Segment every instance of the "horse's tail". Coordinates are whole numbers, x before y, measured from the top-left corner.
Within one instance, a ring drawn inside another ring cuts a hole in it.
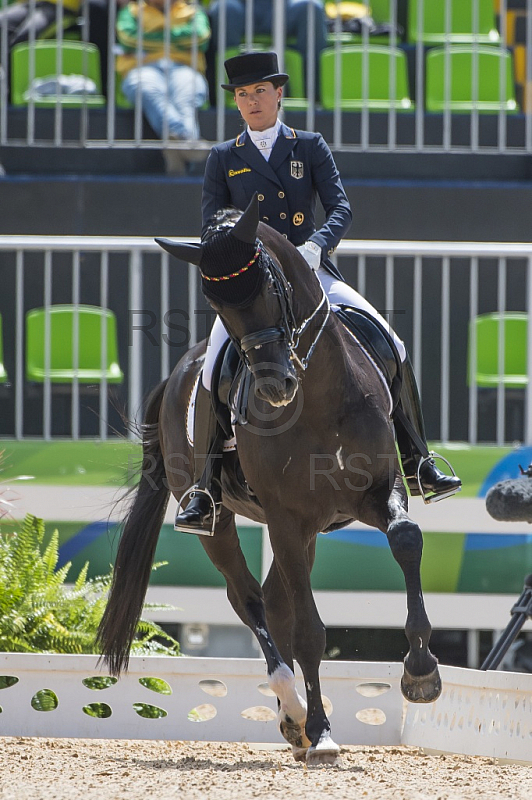
[[[164,518],[169,496],[165,473],[164,460],[159,440],[158,423],[160,409],[167,381],[166,380],[155,388],[149,398],[142,431],[143,459],[140,479],[132,505],[124,521],[116,559],[112,583],[106,608],[98,629],[97,640],[102,656],[112,675],[119,675],[121,671],[127,669],[130,649],[141,614],[150,576],[159,534]]]

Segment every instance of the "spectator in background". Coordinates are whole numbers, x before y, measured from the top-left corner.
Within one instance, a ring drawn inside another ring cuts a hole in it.
[[[33,32],[34,38],[57,38],[57,10],[58,0],[38,0],[34,4],[33,8],[28,0],[20,0],[0,10],[0,30],[7,24],[7,31],[8,51],[17,44],[28,40]],[[63,0],[63,17],[62,24],[64,31],[77,25],[82,0]]]
[[[30,39],[56,38],[58,29],[58,10],[59,0],[37,0],[32,6],[28,0],[18,0],[10,5],[0,8],[0,79],[6,82],[7,97],[10,93],[10,60],[9,53],[14,46]],[[80,8],[82,0],[63,0],[62,5],[63,9],[62,24],[63,31],[68,30],[77,26]],[[7,28],[7,52],[2,52],[3,31]]]
[[[1,54],[1,31],[7,26],[8,53],[15,45],[29,40],[32,36],[36,39],[58,39],[59,10],[60,0],[37,0],[32,8],[28,0],[18,0],[5,8],[0,8],[0,61],[6,69],[4,79],[8,80],[9,66],[9,56]],[[82,37],[80,26],[85,19],[88,23],[87,40],[97,45],[99,49],[103,92],[107,93],[108,40],[108,9],[110,0],[85,0],[88,12],[86,17],[84,13],[84,0],[62,0],[63,14],[61,26],[64,31],[77,30]],[[111,0],[119,6],[125,5],[128,0]]]
[[[164,0],[142,0],[130,3],[120,11],[117,20],[117,35],[124,52],[117,58],[117,69],[122,77],[122,91],[131,103],[135,104],[138,90],[141,96],[143,110],[154,132],[163,139],[166,133],[171,140],[191,143],[188,149],[169,149],[164,152],[168,172],[182,173],[189,163],[207,158],[209,147],[199,139],[200,135],[196,112],[206,101],[208,89],[205,77],[205,52],[210,38],[210,29],[207,15],[194,3],[187,0],[176,0],[170,4]],[[168,20],[169,30],[167,52],[165,46],[165,8],[169,10]],[[137,63],[138,36],[142,41],[142,64]]]
[[[326,16],[323,0],[284,0],[286,13],[285,20],[286,38],[295,38],[295,45],[290,45],[301,53],[306,68],[308,56],[308,28],[309,6],[314,6],[315,44],[315,76],[316,100],[319,96],[319,54],[326,46]],[[243,42],[245,35],[246,7],[245,0],[226,0],[226,48],[236,47]],[[218,46],[218,33],[222,8],[221,0],[215,0],[210,6],[208,11],[212,30],[212,39],[208,54],[208,73],[211,104],[215,106],[216,100],[215,53]],[[253,33],[261,35],[271,35],[273,20],[273,0],[253,0]]]

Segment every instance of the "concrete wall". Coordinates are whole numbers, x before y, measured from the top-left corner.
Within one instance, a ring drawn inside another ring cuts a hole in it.
[[[184,180],[161,175],[136,176],[37,176],[9,175],[0,180],[0,234],[111,235],[199,235],[201,222],[201,175]],[[495,241],[530,241],[532,233],[532,181],[457,181],[437,179],[390,179],[382,176],[378,178],[345,177],[344,182],[354,213],[354,221],[347,238],[378,239]]]

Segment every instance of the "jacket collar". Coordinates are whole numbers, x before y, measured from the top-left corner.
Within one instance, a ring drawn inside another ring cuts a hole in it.
[[[269,160],[267,162],[257,148],[246,131],[243,131],[236,139],[232,146],[234,152],[255,170],[269,179],[280,185],[282,184],[276,174],[276,170],[288,155],[291,151],[297,138],[295,131],[282,123]]]
[[[297,136],[293,128],[291,128],[281,123],[281,125],[278,136],[274,146],[268,163],[274,171],[278,168],[292,150],[294,146]]]

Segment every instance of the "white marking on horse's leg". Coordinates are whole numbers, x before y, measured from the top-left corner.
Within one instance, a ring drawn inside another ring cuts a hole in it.
[[[274,645],[269,634],[267,630],[266,630],[260,626],[256,626],[255,631],[257,636],[264,639],[270,649],[272,649]]]
[[[269,677],[269,685],[271,689],[278,697],[280,704],[280,710],[284,716],[288,716],[297,723],[304,723],[306,719],[307,706],[305,701],[297,692],[294,673],[286,664],[281,664]]]
[[[294,758],[298,761],[304,760],[304,755],[311,743],[305,733],[305,727],[307,711],[306,701],[297,692],[294,674],[286,664],[281,664],[269,677],[269,687],[274,691],[278,698],[280,706],[278,714],[278,722],[281,733],[288,742],[292,745]]]
[[[344,464],[342,452],[342,446],[340,446],[337,451],[336,454],[337,461],[340,468],[342,471],[344,468]]]

